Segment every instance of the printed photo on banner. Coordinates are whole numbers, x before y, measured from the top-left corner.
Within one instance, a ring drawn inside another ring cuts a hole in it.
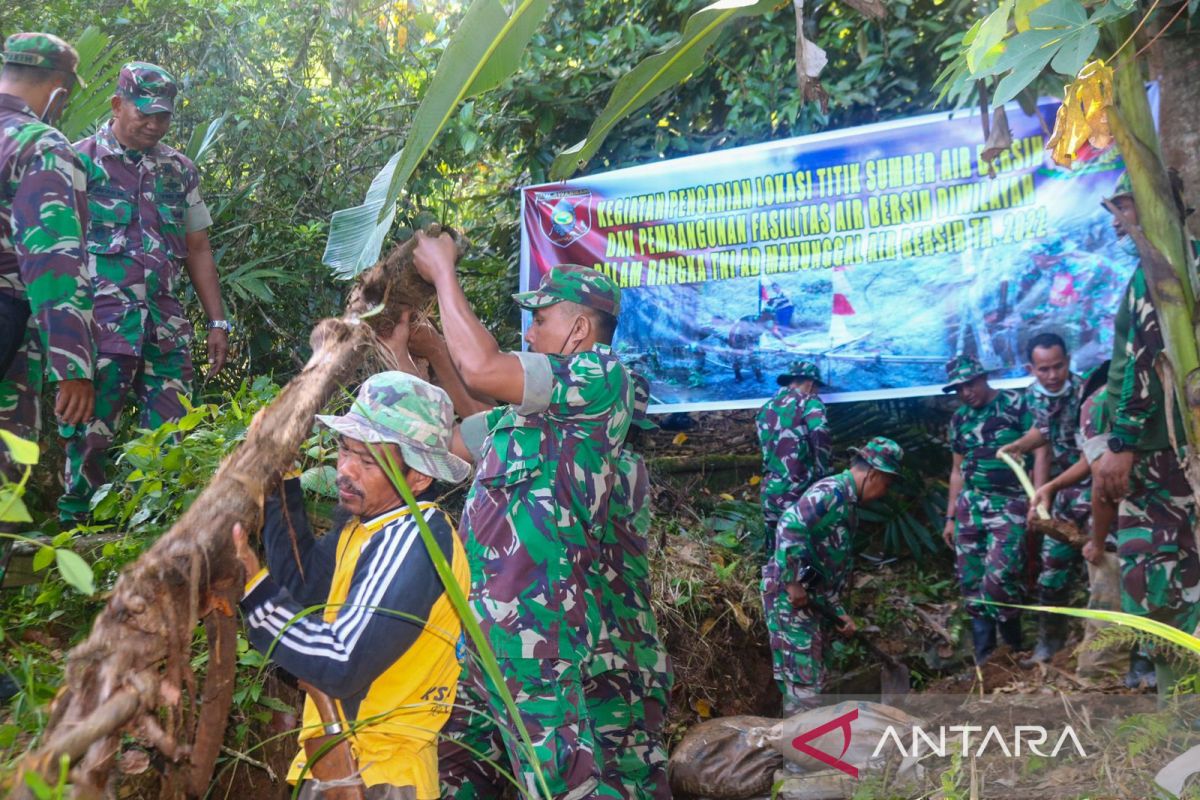
[[[946,360],[959,352],[975,355],[1000,378],[1024,378],[1024,343],[1038,332],[1053,331],[1066,339],[1077,371],[1104,361],[1111,348],[1112,315],[1137,259],[1119,247],[1101,200],[1110,195],[1124,166],[1114,152],[1070,170],[1054,166],[1043,151],[1059,102],[1045,99],[1032,116],[1008,106],[1013,143],[989,165],[983,158],[978,113],[938,114],[784,140],[645,165],[522,190],[522,290],[535,286],[552,267],[568,263],[587,265],[610,275],[624,290],[615,347],[625,362],[650,378],[655,411],[756,407],[775,393],[777,375],[798,358],[816,361],[830,387],[824,394],[829,402],[939,394]]]

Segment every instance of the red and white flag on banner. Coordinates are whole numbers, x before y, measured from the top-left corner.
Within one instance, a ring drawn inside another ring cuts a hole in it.
[[[831,280],[833,293],[832,312],[830,330],[831,348],[856,339],[856,335],[851,332],[850,324],[857,313],[851,300],[852,290],[846,272],[848,268],[844,266],[833,267]]]

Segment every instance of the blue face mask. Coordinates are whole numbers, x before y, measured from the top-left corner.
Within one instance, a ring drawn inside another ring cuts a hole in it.
[[[1117,241],[1117,246],[1121,253],[1129,257],[1136,259],[1140,258],[1135,242],[1131,236],[1126,235],[1121,237]]]

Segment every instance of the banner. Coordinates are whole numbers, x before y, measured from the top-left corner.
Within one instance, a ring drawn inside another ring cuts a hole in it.
[[[522,189],[521,289],[536,286],[546,271],[564,262],[591,266],[611,276],[624,290],[615,347],[625,363],[650,378],[655,411],[755,407],[777,391],[776,377],[795,359],[815,360],[829,386],[822,394],[829,402],[936,394],[945,382],[944,363],[957,352],[975,353],[1003,386],[1023,383],[1026,340],[1040,332],[1056,332],[1068,342],[1075,370],[1090,368],[1110,356],[1113,314],[1137,259],[1120,249],[1101,199],[1111,193],[1123,168],[1115,150],[1072,171],[1053,166],[1043,151],[1059,102],[1045,99],[1031,117],[1012,104],[1007,109],[1013,142],[997,156],[989,176],[978,113],[930,115],[694,156]]]

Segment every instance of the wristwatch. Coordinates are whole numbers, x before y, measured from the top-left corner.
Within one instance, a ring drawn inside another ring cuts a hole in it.
[[[1115,453],[1119,453],[1127,449],[1128,445],[1120,437],[1112,436],[1107,439],[1107,446],[1110,452]]]
[[[232,333],[233,329],[233,325],[229,320],[221,319],[216,320],[210,320],[207,326],[209,330],[219,329],[224,331],[227,333]]]

